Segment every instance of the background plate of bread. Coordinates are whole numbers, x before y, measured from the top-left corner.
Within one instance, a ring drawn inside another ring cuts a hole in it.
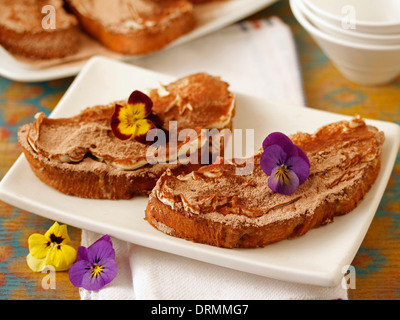
[[[334,222],[312,230],[300,237],[271,244],[261,248],[223,248],[185,240],[159,231],[145,220],[145,211],[149,201],[148,197],[140,196],[127,200],[98,200],[66,195],[45,184],[34,175],[25,156],[21,155],[0,183],[0,199],[15,206],[56,221],[80,228],[111,236],[139,245],[238,270],[277,279],[323,286],[333,286],[338,284],[347,270],[341,270],[352,261],[366,233],[378,207],[391,174],[400,143],[400,130],[397,124],[382,121],[365,120],[368,125],[372,125],[384,133],[385,139],[381,154],[381,168],[375,182],[365,197],[351,213],[335,218]],[[111,59],[95,57],[89,60],[51,114],[49,118],[71,117],[88,107],[128,98],[132,90],[144,90],[177,80],[168,76],[143,69]],[[353,119],[352,117],[295,106],[278,104],[235,91],[236,107],[232,126],[236,129],[245,129],[254,128],[254,153],[258,151],[264,139],[270,132],[279,131],[289,135],[299,132],[312,133],[324,126],[334,122]]]
[[[42,81],[76,75],[89,58],[96,55],[122,60],[136,59],[147,54],[184,43],[226,26],[254,13],[275,2],[276,0],[120,0],[0,0],[1,11],[0,15],[0,75],[18,81]]]

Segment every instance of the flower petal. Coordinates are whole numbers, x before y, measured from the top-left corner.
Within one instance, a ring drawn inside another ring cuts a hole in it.
[[[266,137],[262,145],[264,150],[268,147],[272,145],[279,145],[284,151],[287,155],[287,157],[296,156],[298,155],[298,147],[293,144],[289,137],[284,134],[280,132],[273,132]]]
[[[299,180],[297,176],[293,171],[279,167],[275,167],[272,171],[270,176],[268,180],[268,185],[272,191],[287,195],[289,195],[294,193],[297,189],[299,185]],[[285,170],[285,174],[282,174],[281,170]]]
[[[131,125],[129,125],[127,117],[128,117],[126,107],[123,106],[116,103],[114,112],[111,119],[111,128],[113,133],[118,139],[123,140],[127,140],[131,138],[134,133],[135,128]]]
[[[310,167],[309,162],[307,162],[303,159],[304,158],[299,156],[295,156],[288,159],[287,160],[286,165],[296,174],[299,180],[299,185],[303,184],[308,178],[309,177]]]
[[[45,237],[49,240],[53,242],[55,241],[59,244],[61,243],[65,244],[71,241],[70,240],[67,230],[67,226],[65,224],[61,225],[59,225],[56,221],[45,234]],[[58,239],[53,239],[56,238]]]
[[[99,276],[102,277],[104,285],[110,283],[116,276],[118,272],[118,268],[117,264],[114,259],[108,259],[103,261],[102,262],[103,270],[100,274]]]
[[[28,241],[29,251],[32,256],[38,259],[42,259],[46,257],[50,248],[49,240],[43,235],[41,234],[36,233],[29,236]]]
[[[310,168],[310,163],[309,159],[306,154],[301,148],[296,145],[294,146],[297,148],[298,156],[302,158],[308,165]]]
[[[69,270],[69,277],[70,281],[74,286],[78,287],[82,287],[83,279],[89,275],[90,277],[91,268],[91,264],[86,260],[79,260],[72,265]]]
[[[35,258],[32,254],[28,254],[26,258],[26,261],[30,269],[35,272],[41,272],[46,266],[47,265],[46,260],[45,258],[39,259]]]
[[[284,134],[280,132],[274,132],[270,134],[264,139],[262,146],[264,150],[269,146],[274,145],[278,145],[282,147],[282,149],[285,149],[288,145],[289,147],[293,144],[291,140]]]
[[[88,257],[88,250],[87,248],[83,246],[79,246],[78,248],[77,255],[77,259],[76,259],[77,261],[84,260],[89,260]]]
[[[146,119],[142,119],[137,121],[136,122],[136,130],[134,135],[134,139],[139,142],[144,143],[148,143],[148,142],[152,143],[152,141],[147,141],[146,138],[148,132],[153,129],[156,129],[156,127],[150,120]]]
[[[112,245],[112,244],[111,240],[105,239],[100,238],[100,239],[91,245],[88,249],[88,261],[93,264],[97,264],[101,261],[109,259],[115,259],[115,251]]]
[[[162,128],[164,124],[164,120],[162,120],[159,116],[159,115],[154,112],[151,112],[146,118],[152,122],[158,128]]]
[[[281,146],[275,144],[267,147],[262,154],[260,160],[260,164],[262,169],[267,175],[271,175],[272,170],[278,166],[282,165],[280,164],[285,164],[287,155],[284,151]]]
[[[102,240],[107,241],[112,245],[112,241],[110,236],[107,234],[105,235],[104,235],[93,243],[91,246],[98,242],[102,241],[104,241]]]
[[[136,90],[132,92],[128,99],[128,109],[129,107],[131,113],[137,118],[135,119],[142,119],[150,115],[153,106],[153,102],[152,101],[147,95],[140,91]]]
[[[104,287],[105,283],[103,278],[99,275],[95,277],[92,276],[90,272],[83,274],[82,281],[80,287],[81,287],[87,290],[98,290]]]
[[[76,281],[77,285],[79,282],[79,287],[82,287],[88,290],[98,290],[102,288],[113,280],[117,274],[118,270],[117,265],[115,261],[111,259],[107,259],[103,265],[103,269],[97,276],[93,276],[91,272],[92,265],[87,272],[87,266],[85,272],[81,271],[73,270],[74,272],[73,276],[77,277],[75,278],[81,277],[81,282]],[[83,267],[81,265],[77,267]],[[76,265],[74,263],[73,267]],[[71,279],[71,274],[69,278]],[[70,271],[73,268],[71,267]]]
[[[69,269],[75,261],[77,256],[77,254],[76,250],[72,247],[68,245],[59,245],[51,248],[45,260],[46,260],[46,265],[50,265],[54,266],[55,270],[58,271],[64,271]]]

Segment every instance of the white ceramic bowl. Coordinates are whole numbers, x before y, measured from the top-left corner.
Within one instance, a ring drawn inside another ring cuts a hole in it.
[[[304,2],[306,0],[297,0],[296,3],[299,8],[307,19],[311,22],[322,31],[339,38],[345,40],[350,41],[354,41],[358,43],[377,45],[400,45],[400,34],[388,34],[383,35],[364,33],[360,32],[356,30],[351,30],[336,26],[335,24],[332,24],[323,19],[320,15],[318,15],[307,6]]]
[[[345,24],[353,23],[356,29],[349,29],[350,31],[355,30],[362,32],[376,34],[400,34],[400,0],[304,0],[305,4],[318,15],[329,23],[341,28]]]
[[[341,73],[349,80],[362,85],[380,85],[388,83],[395,79],[400,72],[400,45],[382,46],[374,45],[360,44],[336,38],[320,30],[310,23],[299,8],[297,4],[298,0],[290,0],[290,6],[295,17],[298,21],[313,38],[328,57]]]

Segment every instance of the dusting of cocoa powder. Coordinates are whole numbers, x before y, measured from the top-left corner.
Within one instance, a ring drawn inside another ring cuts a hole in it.
[[[165,203],[173,203],[174,210],[184,210],[189,214],[199,215],[203,218],[235,227],[244,226],[263,226],[274,222],[314,213],[317,207],[326,202],[333,203],[349,199],[355,186],[363,182],[363,173],[367,167],[376,165],[384,138],[383,134],[378,134],[376,129],[365,125],[357,130],[351,130],[346,122],[335,125],[344,130],[346,138],[342,140],[335,140],[327,134],[326,139],[332,138],[330,142],[325,144],[318,136],[309,136],[307,140],[316,142],[301,146],[306,152],[311,164],[310,175],[307,181],[299,187],[295,193],[289,196],[276,193],[269,189],[267,182],[268,178],[259,165],[260,153],[254,157],[254,170],[251,174],[243,176],[234,174],[234,165],[224,165],[201,168],[198,173],[180,177],[164,174],[152,193]],[[215,174],[218,169],[224,174],[215,178],[207,176],[207,169]],[[292,139],[301,142],[298,135]],[[321,150],[321,143],[325,145]]]

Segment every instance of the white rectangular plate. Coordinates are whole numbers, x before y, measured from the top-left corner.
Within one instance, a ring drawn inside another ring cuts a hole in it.
[[[166,49],[195,39],[222,28],[230,24],[238,21],[276,2],[278,0],[230,0],[228,1],[220,1],[203,4],[195,5],[195,14],[197,21],[197,25],[193,30],[174,41],[165,48]],[[53,66],[45,68],[36,68],[20,62],[16,59],[0,46],[0,76],[8,78],[12,80],[19,81],[33,82],[50,80],[72,76],[76,75],[81,69],[88,59],[63,63]],[[110,55],[120,60],[133,60],[141,57],[139,56],[123,56],[110,51]]]
[[[381,171],[376,182],[366,197],[355,210],[348,215],[336,218],[334,223],[312,230],[302,237],[292,240],[286,240],[259,249],[226,249],[195,243],[166,235],[150,226],[143,218],[148,199],[144,197],[118,201],[84,199],[65,195],[49,187],[37,179],[31,171],[25,158],[22,154],[0,183],[0,199],[15,206],[56,221],[102,234],[107,234],[132,243],[238,270],[281,280],[325,286],[337,285],[342,277],[342,267],[351,263],[368,229],[383,195],[395,161],[400,141],[400,129],[398,125],[388,122],[368,120],[368,124],[374,125],[385,133],[386,139],[383,150]],[[166,84],[175,79],[170,77],[116,61],[103,58],[92,58],[82,70],[53,111],[50,117],[64,117],[73,116],[86,107],[126,98],[135,89],[143,90],[152,87],[157,87],[160,82]],[[255,129],[255,149],[259,149],[265,136],[272,131],[280,131],[289,134],[299,131],[312,133],[325,124],[349,118],[347,116],[274,103],[242,94],[237,93],[237,108],[233,128],[244,129]]]

